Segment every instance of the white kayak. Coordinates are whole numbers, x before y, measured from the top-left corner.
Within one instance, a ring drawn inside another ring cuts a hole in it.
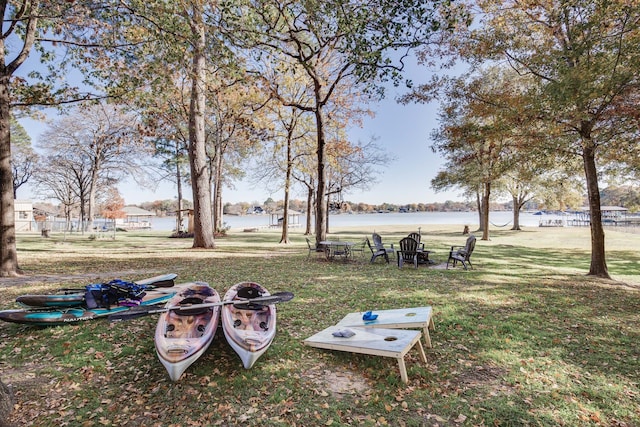
[[[188,367],[196,361],[208,348],[214,337],[218,326],[220,313],[220,305],[210,307],[198,307],[191,310],[170,310],[161,314],[158,321],[155,333],[155,344],[157,355],[167,371],[172,381],[177,381]],[[204,282],[196,282],[179,285],[181,290],[167,302],[166,307],[220,302],[220,297],[217,291]]]
[[[258,359],[270,346],[275,336],[276,330],[276,305],[257,305],[249,309],[240,309],[231,304],[224,304],[222,309],[221,315],[224,334],[228,342],[241,359],[245,369],[251,368]],[[241,282],[231,287],[224,295],[223,302],[233,301],[244,302],[249,301],[253,298],[261,297],[270,295],[266,289],[257,283],[249,282]]]

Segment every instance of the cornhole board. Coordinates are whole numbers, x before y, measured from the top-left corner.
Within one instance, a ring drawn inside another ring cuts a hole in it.
[[[399,367],[401,378],[404,383],[408,383],[408,377],[404,360],[404,356],[417,344],[421,359],[425,364],[427,361],[420,339],[422,332],[414,330],[371,328],[361,328],[357,327],[349,328],[356,334],[348,338],[332,336],[333,332],[344,330],[344,327],[336,326],[331,326],[304,340],[304,344],[311,347],[386,357],[391,357],[397,359]]]
[[[375,320],[365,321],[362,317],[364,312],[349,313],[335,326],[347,327],[386,328],[394,329],[398,328],[402,329],[409,328],[422,328],[427,348],[432,348],[429,329],[433,330],[435,328],[432,316],[432,309],[430,306],[420,307],[374,311],[371,313],[379,315]]]

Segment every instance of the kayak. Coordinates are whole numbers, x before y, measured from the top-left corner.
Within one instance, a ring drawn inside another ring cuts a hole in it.
[[[0,311],[0,320],[8,322],[41,326],[48,326],[61,325],[97,319],[117,313],[129,310],[131,306],[112,306],[114,307],[87,308],[79,307],[63,308],[17,309]],[[139,305],[143,306],[159,304],[165,303],[175,295],[175,292],[168,292],[150,291],[139,301]]]
[[[43,308],[56,308],[79,307],[85,305],[85,299],[87,291],[91,287],[109,285],[107,284],[100,284],[90,285],[82,289],[64,289],[60,291],[62,293],[38,295],[23,295],[16,298],[16,302],[21,305],[26,307]],[[171,273],[157,276],[130,283],[146,289],[152,289],[162,287],[172,287],[177,274]],[[109,283],[115,282],[124,283],[128,283],[118,280]]]
[[[16,302],[21,305],[27,307],[61,307],[59,308],[68,307],[79,307],[85,302],[85,292],[81,293],[60,294],[42,295],[23,295],[16,298]]]
[[[171,310],[164,312],[159,317],[155,333],[155,342],[156,352],[160,361],[166,369],[172,381],[178,381],[187,368],[191,365],[207,350],[215,335],[219,323],[220,305],[205,307],[197,307],[193,309]],[[204,282],[196,282],[182,285],[180,291],[173,296],[166,304],[167,307],[198,304],[219,303],[220,297],[217,291]]]
[[[270,346],[275,336],[276,328],[276,305],[256,305],[248,309],[236,307],[232,304],[227,304],[222,307],[221,318],[224,334],[228,342],[240,358],[245,369],[251,368],[258,359]],[[224,295],[223,301],[246,301],[254,298],[271,295],[261,284],[250,282],[241,282],[231,287]]]

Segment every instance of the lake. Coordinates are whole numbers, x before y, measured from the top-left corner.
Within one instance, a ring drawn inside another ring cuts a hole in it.
[[[358,214],[330,214],[329,227],[370,226],[399,225],[435,225],[439,224],[446,225],[468,225],[473,228],[479,224],[477,212],[414,212],[410,213],[380,213]],[[270,215],[247,215],[241,216],[225,215],[223,222],[233,230],[249,228],[269,227]],[[521,212],[520,217],[520,226],[538,227],[540,220],[545,220],[563,219],[552,215],[535,215],[531,212]],[[512,211],[496,211],[490,213],[490,222],[495,226],[501,227],[506,225],[512,225]],[[152,230],[171,231],[175,229],[175,217],[152,218]],[[306,218],[303,214],[300,220],[303,230],[306,225]]]

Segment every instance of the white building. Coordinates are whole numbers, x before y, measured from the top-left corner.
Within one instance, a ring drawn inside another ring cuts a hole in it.
[[[34,231],[34,226],[33,205],[31,201],[25,200],[14,200],[15,222],[15,228],[16,232]]]

